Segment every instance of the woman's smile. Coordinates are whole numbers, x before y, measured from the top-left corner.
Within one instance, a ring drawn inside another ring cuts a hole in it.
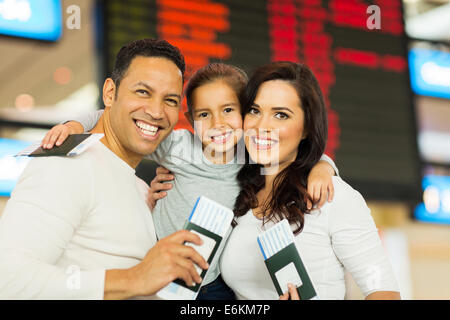
[[[270,138],[266,138],[259,136],[251,136],[250,140],[252,144],[252,147],[256,148],[258,150],[266,150],[273,149],[271,148],[278,144],[278,140],[275,140]]]
[[[261,84],[259,88],[252,106],[245,116],[244,123],[247,138],[245,141],[248,152],[253,161],[259,164],[266,166],[277,164],[287,164],[295,160],[301,139],[305,136],[304,127],[304,113],[302,109],[300,99],[294,87],[289,82],[281,80],[270,80]]]

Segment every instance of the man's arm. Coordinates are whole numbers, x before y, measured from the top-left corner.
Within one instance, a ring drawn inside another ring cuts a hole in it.
[[[186,241],[201,244],[201,239],[196,235],[186,231],[181,231],[159,241],[147,254],[143,261],[132,268],[107,270],[101,268],[93,270],[83,270],[75,265],[64,268],[57,266],[57,262],[64,253],[77,229],[93,207],[93,190],[85,187],[94,185],[90,178],[94,176],[89,166],[81,167],[65,166],[74,159],[62,159],[58,157],[33,159],[23,173],[6,206],[0,221],[0,299],[120,299],[143,295],[152,295],[175,279],[180,278],[190,285],[195,281],[200,284],[201,280],[195,269],[194,263],[205,269],[208,267],[207,262],[193,248],[183,245]]]
[[[191,247],[184,245],[184,242],[191,242],[201,246],[202,240],[197,235],[186,230],[181,230],[159,241],[156,245],[149,250],[143,261],[134,267],[127,269],[106,270],[106,276],[104,294],[104,299],[110,300],[125,299],[137,296],[147,296],[155,294],[161,289],[177,278],[182,279],[189,286],[193,286],[195,282],[200,284],[202,280],[194,267],[194,263],[206,270],[209,266],[201,255]]]
[[[65,170],[60,158],[47,158],[33,159],[23,173],[4,210],[0,223],[0,298],[15,299],[103,299],[103,293],[105,270],[99,269],[88,271],[81,271],[77,265],[66,269],[56,265],[84,216],[82,209],[88,210],[91,203],[90,190],[80,184],[80,179],[75,179],[73,175],[80,175],[86,179],[92,176],[87,168],[80,170]]]

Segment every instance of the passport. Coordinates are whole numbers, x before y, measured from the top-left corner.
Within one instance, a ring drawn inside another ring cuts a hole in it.
[[[184,228],[198,235],[203,240],[203,244],[199,246],[191,243],[185,243],[185,245],[191,246],[211,265],[217,251],[221,243],[231,227],[231,223],[233,219],[234,215],[232,210],[204,196],[200,196],[197,200],[189,217],[185,223]],[[180,279],[177,279],[159,291],[156,295],[162,299],[185,300],[195,300],[203,283],[192,286],[187,286],[185,282]],[[205,279],[208,271],[196,266],[197,271],[202,278]]]
[[[295,245],[293,233],[287,220],[284,219],[259,235],[257,239],[260,249],[263,255],[266,267],[269,272],[272,281],[278,294],[282,295],[288,291],[287,283],[292,283],[296,288],[301,300],[319,299],[310,278],[306,267],[302,260],[300,255]]]
[[[78,155],[82,153],[95,143],[99,141],[105,134],[74,134],[68,136],[66,140],[59,146],[55,146],[51,149],[43,149],[41,146],[41,142],[34,143],[25,149],[16,154],[15,156],[43,157],[54,156],[68,156],[70,157]]]

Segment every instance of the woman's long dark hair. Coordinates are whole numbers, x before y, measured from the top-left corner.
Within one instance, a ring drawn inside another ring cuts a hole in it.
[[[284,169],[278,173],[274,180],[271,193],[263,206],[264,220],[279,221],[285,217],[291,225],[296,223],[297,227],[294,233],[298,234],[303,229],[304,221],[304,214],[309,213],[306,204],[306,199],[313,200],[307,193],[307,178],[312,168],[319,160],[325,149],[327,137],[327,116],[322,93],[317,80],[312,72],[306,65],[292,62],[273,62],[257,68],[248,83],[243,98],[242,113],[244,117],[252,107],[260,86],[266,81],[275,80],[285,80],[294,87],[301,101],[301,107],[304,113],[304,126],[307,136],[300,142],[296,159]],[[235,218],[245,215],[251,209],[258,207],[257,193],[265,187],[265,176],[261,174],[262,165],[251,164],[247,162],[237,175],[241,190],[236,200],[234,207]],[[246,151],[247,160],[249,155]]]

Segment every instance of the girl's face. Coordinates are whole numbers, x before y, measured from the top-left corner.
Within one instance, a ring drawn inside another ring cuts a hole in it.
[[[264,166],[277,165],[283,168],[296,159],[299,144],[302,139],[306,137],[304,130],[304,114],[299,96],[294,88],[289,82],[282,80],[272,80],[262,83],[259,88],[253,105],[249,110],[244,119],[245,141],[246,147],[253,161]]]
[[[232,150],[242,136],[242,119],[240,105],[238,97],[235,91],[227,84],[222,80],[217,80],[196,88],[193,92],[192,97],[193,106],[192,111],[192,118],[194,122],[194,128],[195,132],[201,140],[204,149],[207,148],[213,153],[223,153]]]

